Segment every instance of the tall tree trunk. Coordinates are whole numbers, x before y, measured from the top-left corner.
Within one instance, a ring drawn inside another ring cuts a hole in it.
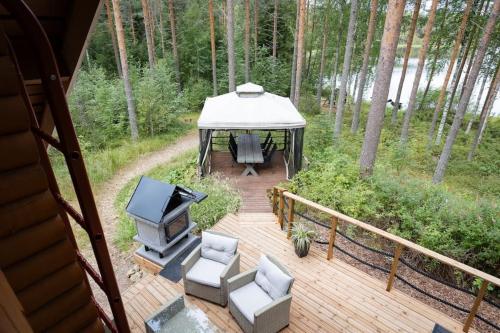
[[[454,78],[452,84],[452,89],[450,99],[448,104],[448,108],[444,110],[441,119],[436,137],[435,145],[439,145],[440,144],[447,118],[447,116],[454,104],[455,96],[465,64],[467,61],[472,43],[476,34],[476,30],[477,26],[475,25],[471,32],[468,36],[468,40],[461,60],[458,69],[455,73]],[[475,54],[475,49],[478,45],[475,45],[472,50],[470,63],[472,64],[473,58]],[[484,3],[484,0],[480,2],[478,13],[479,15],[482,11],[482,7]],[[466,83],[467,76],[470,72],[470,65],[468,71],[464,80],[464,87]]]
[[[469,152],[467,157],[468,161],[472,160],[476,150],[479,145],[486,126],[489,115],[491,111],[498,92],[500,81],[500,62],[496,69],[496,74],[490,85],[489,89],[485,103],[484,103],[475,137],[472,143],[471,148]]]
[[[463,94],[466,83],[468,79],[473,62],[478,43],[479,39],[479,37],[475,34],[480,32],[477,31],[478,25],[474,25],[473,29],[474,33],[472,36],[473,40],[474,38],[474,43],[469,61],[465,75],[462,85],[460,95],[460,99]],[[485,0],[481,0],[480,6],[478,11],[478,15],[487,16],[488,12],[489,4],[489,0],[487,3],[486,1],[486,6],[484,6],[484,11],[485,12],[481,13],[481,8],[482,10],[484,3],[485,5]]]
[[[454,119],[453,123],[450,129],[433,177],[433,183],[438,183],[442,181],[451,155],[453,145],[457,136],[473,90],[479,71],[484,59],[486,51],[500,11],[500,0],[495,0],[492,11],[484,29],[479,45],[477,55],[472,67],[469,79],[464,90],[464,93],[460,100]]]
[[[306,8],[305,0],[299,0],[299,24],[297,44],[297,54],[296,73],[296,77],[294,97],[294,104],[297,109],[299,108],[300,96],[301,81],[302,75],[302,69],[304,58],[304,46],[305,14],[305,6]]]
[[[295,100],[295,91],[296,75],[298,52],[297,54],[298,40],[299,27],[300,7],[300,0],[297,0],[296,7],[296,20],[295,24],[294,41],[293,57],[292,61],[291,76],[291,82],[290,99],[293,103]]]
[[[331,91],[329,105],[329,112],[330,116],[333,112],[333,108],[335,99],[336,86],[337,80],[338,60],[339,60],[340,47],[342,35],[342,29],[338,29],[337,37],[335,54],[334,61],[332,66],[331,81]],[[339,27],[343,27],[343,2],[339,0],[339,14],[340,18]]]
[[[466,8],[463,14],[461,23],[455,42],[450,58],[450,62],[448,68],[443,84],[441,88],[439,97],[435,108],[428,135],[428,148],[430,148],[432,144],[437,120],[439,116],[445,100],[448,83],[452,73],[455,63],[463,38],[465,32],[466,26],[471,10],[473,4],[473,0],[467,0]]]
[[[217,96],[217,85],[216,62],[216,58],[215,35],[215,25],[214,21],[213,4],[213,0],[209,0],[208,8],[209,10],[210,31],[211,47],[211,52],[212,70],[213,92],[213,96]]]
[[[385,112],[391,79],[392,74],[394,67],[397,45],[400,33],[401,25],[406,0],[389,0],[388,5],[383,34],[380,47],[380,55],[375,78],[372,98],[372,102],[368,116],[364,140],[360,157],[360,173],[361,177],[366,177],[372,174],[381,133],[383,125]]]
[[[400,139],[402,144],[406,144],[408,137],[409,129],[412,115],[415,108],[417,94],[419,85],[424,68],[426,55],[428,50],[432,31],[436,15],[436,11],[439,0],[433,0],[431,4],[431,8],[428,17],[427,22],[424,29],[424,35],[422,45],[419,52],[419,56],[418,63],[413,83],[408,106],[404,116]]]
[[[156,61],[155,52],[154,38],[152,28],[152,23],[150,15],[149,0],[141,0],[141,3],[143,11],[143,18],[145,29],[146,40],[147,44],[148,56],[149,65],[150,69],[153,69]]]
[[[422,97],[420,103],[418,110],[420,111],[423,107],[425,103],[426,98],[436,69],[437,61],[439,59],[440,53],[440,49],[442,41],[441,37],[440,39],[437,40],[436,45],[435,55],[431,66],[431,71]],[[445,0],[445,4],[443,8],[444,11],[442,20],[441,21],[440,30],[438,31],[443,31],[446,20],[447,12],[449,1]]]
[[[277,34],[278,16],[278,12],[279,0],[275,0],[274,5],[273,24],[273,34],[272,51],[272,55],[274,60],[276,60],[277,56]]]
[[[111,6],[109,0],[105,0],[105,4],[107,20],[108,27],[111,37],[114,54],[116,66],[117,66],[117,71],[120,78],[122,78],[123,77],[121,68],[119,52],[116,37],[113,20]]]
[[[136,38],[134,22],[134,15],[133,10],[134,0],[129,0],[127,6],[129,23],[131,31],[132,41],[133,45],[135,45],[137,43]]]
[[[477,115],[477,113],[479,109],[480,102],[482,98],[483,93],[488,76],[489,75],[484,75],[476,101],[472,114],[465,131],[465,134],[469,134],[470,131]]]
[[[371,49],[376,27],[376,23],[378,0],[371,0],[370,9],[370,17],[369,19],[367,37],[365,43],[365,47],[363,57],[363,61],[360,73],[357,97],[353,114],[351,126],[351,133],[356,133],[358,129],[362,103],[364,89],[365,87],[368,69],[370,54]]]
[[[227,27],[227,38],[228,60],[228,88],[229,92],[236,91],[235,74],[235,64],[234,41],[234,9],[233,0],[226,0],[226,7],[227,15],[226,19]]]
[[[324,68],[327,44],[328,24],[328,17],[329,16],[325,15],[324,22],[323,37],[321,53],[320,66],[319,73],[317,90],[316,99],[316,103],[320,108],[321,106],[321,100],[323,85]]]
[[[349,74],[352,57],[353,46],[354,42],[354,36],[357,16],[358,6],[358,0],[351,0],[351,4],[347,37],[344,56],[343,69],[340,88],[339,95],[337,101],[335,124],[334,133],[333,132],[334,139],[340,138],[343,122],[343,114],[344,110],[347,86],[347,82]]]
[[[257,62],[258,50],[258,35],[259,15],[259,0],[254,0],[254,60],[255,64]]]
[[[127,103],[129,123],[131,134],[132,141],[136,141],[139,137],[137,124],[135,106],[131,86],[129,78],[126,47],[125,44],[125,34],[123,29],[123,25],[121,17],[120,6],[120,0],[112,0],[115,26],[117,35],[117,39],[120,56],[124,87]]]
[[[352,92],[352,100],[354,101],[356,98],[356,94],[357,88],[359,81],[359,73],[358,71],[355,75],[354,86]]]
[[[244,45],[244,52],[245,72],[245,82],[249,82],[250,80],[250,0],[245,0],[245,22]]]
[[[163,17],[163,9],[162,0],[157,0],[157,4],[159,20],[160,41],[162,52],[162,57],[164,58],[166,57],[165,46],[164,34]]]
[[[175,18],[174,0],[168,0],[169,18],[171,30],[172,48],[172,52],[174,60],[175,71],[175,75],[179,93],[181,90],[182,84],[180,74],[180,63],[177,45],[176,27]]]
[[[307,68],[305,68],[306,72],[306,77],[309,78],[310,72],[311,61],[312,55],[312,51],[314,47],[314,40],[315,22],[316,4],[316,0],[313,1],[313,6],[311,18],[312,22],[311,26],[311,30],[310,35],[311,33],[311,38],[309,48],[309,52],[308,59]],[[309,7],[307,11],[307,16],[309,16]],[[309,22],[307,22],[305,27],[308,27]],[[304,47],[304,53],[306,49]]]
[[[464,50],[463,58],[458,62],[458,66],[452,81],[451,86],[451,94],[449,100],[448,106],[446,109],[446,104],[443,111],[436,136],[435,143],[437,145],[441,144],[441,140],[448,114],[454,104],[455,94],[460,81],[462,72],[469,52],[470,43],[470,39],[465,48],[465,52]]]
[[[412,48],[412,45],[415,32],[421,4],[421,0],[416,0],[411,22],[407,38],[407,42],[404,57],[402,71],[395,100],[394,103],[391,120],[391,124],[394,125],[397,123],[397,118],[402,90],[408,66],[408,63]]]

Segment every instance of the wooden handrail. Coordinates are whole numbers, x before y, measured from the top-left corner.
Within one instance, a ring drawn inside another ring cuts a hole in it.
[[[396,245],[387,283],[387,292],[391,291],[396,275],[400,256],[404,248],[410,249],[469,274],[480,278],[483,280],[473,305],[463,326],[463,331],[468,332],[490,283],[500,287],[500,279],[496,277],[486,273],[438,253],[395,235],[326,207],[297,195],[289,192],[284,188],[275,186],[273,189],[273,209],[279,194],[279,208],[277,212],[281,226],[283,226],[284,204],[285,197],[289,199],[288,222],[288,227],[287,238],[290,238],[290,232],[294,217],[294,206],[296,201],[331,216],[331,227],[327,255],[327,261],[333,257],[333,250],[338,222],[341,221],[351,224],[378,235],[395,243]]]
[[[415,251],[453,267],[471,275],[478,277],[500,287],[500,279],[494,276],[467,265],[458,261],[421,246],[410,241],[390,233],[366,223],[353,218],[309,200],[284,190],[283,192],[283,196],[294,200],[336,218],[341,221],[351,224],[378,235],[386,239],[394,242],[408,249]]]

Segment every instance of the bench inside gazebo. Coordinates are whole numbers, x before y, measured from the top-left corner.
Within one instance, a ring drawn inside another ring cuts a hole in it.
[[[251,83],[247,83],[237,87],[236,91],[218,96],[207,98],[198,121],[200,140],[199,163],[200,174],[204,176],[214,171],[221,171],[227,174],[237,176],[250,176],[257,177],[274,173],[278,175],[284,174],[282,178],[290,178],[302,168],[303,136],[306,122],[288,98],[265,92],[262,86]]]

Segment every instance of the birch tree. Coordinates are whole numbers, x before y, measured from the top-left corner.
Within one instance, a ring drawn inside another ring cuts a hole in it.
[[[387,100],[392,74],[394,67],[397,45],[400,33],[401,25],[405,4],[405,0],[389,0],[380,49],[380,54],[376,72],[372,98],[372,102],[368,116],[364,140],[360,157],[360,176],[366,177],[372,174],[383,124]]]
[[[353,47],[354,45],[354,38],[358,8],[358,0],[352,0],[351,4],[347,37],[345,51],[344,56],[343,69],[339,94],[337,101],[336,114],[335,121],[334,134],[333,132],[334,139],[340,138],[341,133],[342,129],[343,119],[343,114],[344,110],[347,86],[347,82],[349,77],[349,72],[351,64]]]
[[[329,114],[331,115],[333,112],[333,108],[334,104],[336,87],[337,81],[337,73],[339,56],[340,50],[340,46],[342,34],[342,29],[338,29],[335,51],[335,56],[333,62],[331,74],[331,81],[330,85],[331,87],[331,91],[329,103]],[[339,23],[339,27],[343,27],[343,14],[342,16],[343,8],[343,0],[339,1],[339,17],[340,15]]]
[[[226,4],[227,6],[226,10],[227,14],[226,22],[227,26],[227,46],[228,52],[227,50],[228,56],[228,88],[229,92],[236,91],[235,74],[235,64],[234,41],[234,9],[233,0],[227,0]]]
[[[485,27],[479,44],[477,53],[471,70],[469,79],[464,90],[464,93],[460,99],[455,116],[437,165],[433,178],[433,183],[440,183],[443,179],[451,154],[453,145],[457,136],[471,96],[477,78],[490,40],[500,11],[500,0],[495,0],[492,10]]]
[[[394,104],[392,113],[391,122],[393,125],[396,124],[402,90],[408,66],[408,63],[412,48],[413,40],[417,24],[421,4],[421,0],[416,0],[414,5],[414,9],[409,30],[408,32],[407,41],[404,57],[401,76],[399,81],[398,88]]]
[[[462,19],[458,33],[456,37],[454,46],[451,54],[447,72],[443,83],[441,88],[439,97],[435,108],[428,135],[428,149],[432,145],[436,124],[445,100],[447,88],[456,60],[462,42],[466,27],[467,22],[472,8],[473,0],[467,0],[466,7],[462,17]]]
[[[472,114],[465,131],[465,134],[469,134],[476,117],[482,97],[486,82],[487,82],[488,75],[484,75],[476,101]]]
[[[470,161],[472,160],[476,150],[479,145],[486,127],[488,118],[490,114],[495,100],[499,89],[500,81],[500,62],[496,69],[496,74],[493,80],[490,85],[489,91],[481,113],[477,131],[471,146],[467,159]]]
[[[362,103],[364,89],[365,87],[368,70],[371,49],[375,33],[376,25],[377,12],[378,0],[371,0],[370,7],[370,15],[369,19],[367,37],[366,39],[362,66],[359,75],[358,92],[354,109],[352,121],[351,126],[351,133],[356,133],[358,129]]]
[[[125,43],[125,34],[123,29],[123,25],[121,17],[120,6],[120,0],[112,0],[115,26],[122,70],[124,87],[126,97],[128,114],[129,124],[131,133],[131,137],[134,142],[139,138],[136,116],[135,105],[132,93],[128,70],[127,55]]]

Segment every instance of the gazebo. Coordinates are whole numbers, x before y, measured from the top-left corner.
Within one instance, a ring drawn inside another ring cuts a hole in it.
[[[231,151],[234,161],[238,163],[245,163],[249,174],[258,175],[253,169],[254,164],[242,162],[249,153],[241,148],[244,140],[256,139],[262,150],[264,163],[268,154],[276,150],[283,152],[283,162],[285,166],[287,179],[293,177],[302,167],[303,142],[304,130],[306,124],[305,120],[288,98],[265,92],[262,86],[251,83],[247,83],[237,87],[236,91],[214,97],[207,98],[198,121],[200,142],[199,155],[199,171],[202,176],[210,173],[211,167],[211,155],[213,151]],[[262,162],[256,157],[257,165]]]

